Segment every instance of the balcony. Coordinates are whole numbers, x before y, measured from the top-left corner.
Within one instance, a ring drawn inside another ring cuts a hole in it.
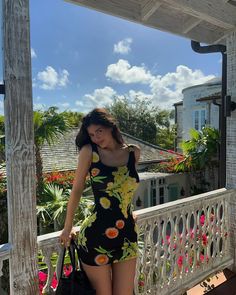
[[[227,268],[231,269],[234,264],[234,246],[231,234],[232,220],[233,212],[231,204],[235,195],[235,190],[220,189],[215,191],[140,210],[136,211],[139,231],[139,244],[140,254],[137,262],[135,292],[137,294],[165,295],[169,294],[174,295],[183,294],[192,287],[218,271]],[[58,262],[60,263],[62,256],[62,248],[58,242],[59,231],[54,233],[38,236],[38,247],[42,252],[44,256],[44,260],[48,268],[48,279],[44,289],[44,293],[53,294],[54,292],[50,287],[53,276],[55,270],[52,265],[50,259],[55,252],[59,254]],[[2,269],[3,261],[9,259],[11,246],[10,244],[5,244],[0,246],[0,277],[2,274]]]

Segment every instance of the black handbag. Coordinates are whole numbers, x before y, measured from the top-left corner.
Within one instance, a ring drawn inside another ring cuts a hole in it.
[[[74,240],[72,239],[69,247],[68,248],[70,258],[72,267],[72,271],[67,278],[63,274],[63,269],[65,256],[66,252],[66,248],[64,249],[61,267],[60,277],[57,288],[55,294],[58,295],[94,295],[96,294],[96,290],[92,287],[86,274],[84,270],[83,269],[82,264],[79,257],[78,246]],[[80,269],[76,268],[75,256],[75,252],[77,252]]]

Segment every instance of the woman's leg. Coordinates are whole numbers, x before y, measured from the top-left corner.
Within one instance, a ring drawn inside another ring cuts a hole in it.
[[[101,266],[92,266],[82,263],[83,268],[87,275],[94,289],[96,289],[96,295],[112,295],[112,291],[111,272],[111,266],[110,264]]]
[[[112,295],[133,295],[134,286],[134,282],[136,266],[136,258],[132,259],[115,263],[112,264]]]

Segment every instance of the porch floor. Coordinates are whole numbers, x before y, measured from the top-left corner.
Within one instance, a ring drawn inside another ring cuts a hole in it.
[[[228,269],[224,269],[223,271],[219,272],[213,276],[197,285],[187,291],[187,295],[205,295],[203,294],[212,295],[236,295],[236,274]]]

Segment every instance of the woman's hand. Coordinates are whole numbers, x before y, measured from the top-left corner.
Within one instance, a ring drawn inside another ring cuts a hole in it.
[[[76,237],[76,232],[73,228],[70,230],[69,230],[65,228],[62,231],[60,236],[59,237],[60,243],[65,247],[69,247],[70,245],[70,241]]]

